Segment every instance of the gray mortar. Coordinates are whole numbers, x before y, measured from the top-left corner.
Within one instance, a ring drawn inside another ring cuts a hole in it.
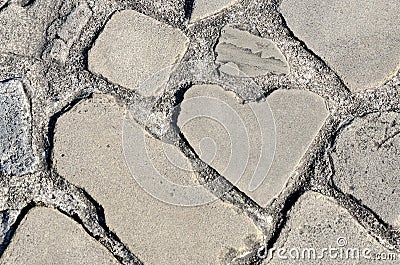
[[[47,29],[44,51],[40,59],[9,53],[0,55],[0,80],[20,78],[28,81],[35,92],[31,105],[33,154],[39,160],[37,172],[21,176],[3,175],[0,180],[2,187],[0,191],[2,218],[2,234],[12,234],[16,227],[12,225],[14,217],[10,219],[8,212],[24,214],[29,207],[38,205],[57,209],[81,224],[87,232],[102,244],[123,264],[142,264],[130,250],[107,228],[102,209],[87,193],[64,180],[52,167],[52,145],[55,121],[75,104],[95,92],[114,95],[120,104],[129,106],[134,111],[136,120],[156,137],[177,146],[192,161],[193,167],[199,169],[198,178],[210,191],[244,212],[264,231],[267,247],[273,246],[285,222],[287,214],[300,195],[310,189],[332,197],[352,214],[370,234],[389,248],[400,252],[400,231],[386,226],[372,211],[365,208],[332,186],[330,181],[333,171],[330,155],[336,137],[353,119],[375,112],[400,112],[400,76],[399,72],[382,86],[374,90],[351,93],[336,73],[291,33],[278,10],[279,0],[243,0],[210,17],[189,25],[190,1],[152,1],[148,0],[132,1],[87,1],[92,15],[71,47],[67,59],[61,64],[47,56],[56,39],[55,32],[59,30],[73,9],[75,1],[68,0],[63,3],[58,16]],[[330,116],[291,177],[284,191],[267,208],[262,208],[198,158],[182,135],[171,125],[167,135],[161,135],[162,124],[174,125],[176,114],[171,111],[183,100],[183,93],[193,84],[219,83],[224,89],[236,92],[244,103],[261,100],[277,89],[306,89],[326,99]],[[113,13],[124,9],[133,9],[181,29],[189,38],[191,42],[182,62],[204,60],[210,63],[184,63],[175,69],[162,95],[158,98],[145,98],[132,91],[111,83],[87,71],[87,53]],[[285,56],[290,66],[290,74],[286,76],[269,74],[251,79],[242,79],[218,74],[214,51],[221,29],[226,24],[231,24],[257,32],[263,37],[272,39]],[[251,253],[245,253],[233,260],[231,264],[256,264],[261,262],[256,255],[261,243],[257,243]],[[8,244],[10,237],[4,236],[3,246]],[[256,85],[249,86],[253,81]]]

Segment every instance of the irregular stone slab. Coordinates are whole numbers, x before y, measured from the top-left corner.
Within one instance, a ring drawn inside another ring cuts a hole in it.
[[[89,236],[78,224],[55,210],[43,208],[34,208],[25,216],[0,261],[1,264],[25,265],[27,264],[36,265],[54,265],[52,264],[66,265],[75,264],[75,265],[98,264],[119,264],[119,262],[108,252],[106,248]]]
[[[68,16],[65,22],[62,26],[58,31],[58,38],[55,39],[52,47],[50,52],[50,56],[54,59],[64,64],[69,54],[69,51],[73,44],[79,37],[83,28],[89,20],[92,14],[92,12],[86,2],[81,2]]]
[[[221,35],[218,43],[215,49],[217,55],[216,60],[217,63],[221,64],[219,70],[227,74],[238,76],[248,76],[253,77],[268,74],[266,73],[283,74],[289,74],[289,67],[285,58],[276,45],[272,40],[256,36],[246,31],[240,30],[228,25],[221,30]]]
[[[195,0],[194,3],[190,19],[191,22],[195,22],[201,19],[212,15],[219,12],[220,11],[225,8],[230,6],[236,2],[238,1],[236,0],[216,0],[212,1],[206,0]]]
[[[178,120],[179,127],[191,145],[200,157],[262,206],[266,206],[270,200],[280,192],[287,180],[321,127],[328,114],[323,99],[307,91],[278,91],[273,93],[268,97],[266,102],[240,104],[232,92],[225,92],[220,87],[212,85],[201,85],[190,88],[186,93]]]
[[[110,81],[125,87],[136,90],[143,95],[148,96],[156,94],[160,88],[168,79],[172,65],[180,60],[186,50],[188,43],[188,39],[181,31],[135,11],[128,10],[119,12],[113,15],[96,41],[94,46],[89,53],[89,67],[90,71],[101,75]]]
[[[131,174],[125,162],[122,137],[125,109],[118,106],[111,97],[95,95],[93,99],[87,100],[79,104],[58,120],[56,131],[54,156],[55,166],[58,172],[77,185],[82,187],[104,207],[107,224],[145,264],[218,264],[218,259],[224,259],[228,252],[233,253],[230,248],[239,249],[243,248],[248,240],[258,238],[259,232],[247,217],[218,200],[206,205],[191,207],[182,207],[165,203],[142,189],[135,178],[153,178],[153,172],[139,172],[145,176],[137,176],[138,171]],[[146,135],[148,153],[132,148],[137,153],[128,155],[143,164],[152,163],[155,168],[169,179],[183,185],[194,183],[193,173],[177,166],[167,165],[165,156],[161,149],[162,143]],[[131,136],[137,135],[137,139],[143,140],[143,131],[136,126]],[[156,150],[151,148],[157,143]]]
[[[309,192],[302,196],[295,205],[290,213],[289,218],[283,230],[274,247],[274,251],[269,253],[269,258],[273,257],[268,264],[277,264],[281,265],[290,264],[312,265],[321,264],[340,264],[351,265],[355,264],[359,265],[370,264],[398,264],[397,258],[397,253],[390,252],[374,240],[351,216],[346,210],[340,207],[331,199],[317,193]],[[374,260],[379,254],[382,258],[386,256],[387,260]]]
[[[31,132],[31,122],[30,105],[29,100],[26,96],[22,82],[18,80],[12,80],[5,82],[0,82],[0,174],[19,175],[26,174],[33,171],[36,162],[33,154]]]
[[[390,75],[394,74],[399,65],[400,49],[399,43],[400,29],[398,25],[400,21],[400,3],[396,0],[389,0],[377,1],[373,0],[359,1],[349,1],[343,0],[335,1],[317,0],[307,1],[283,0],[281,10],[291,30],[328,64],[339,74],[352,91],[357,91],[375,86],[384,82]]]
[[[45,41],[46,29],[56,17],[58,13],[53,10],[57,10],[60,3],[59,1],[36,0],[26,8],[16,4],[23,4],[21,3],[14,4],[12,2],[0,12],[0,52],[6,52],[29,56],[40,57]]]
[[[351,194],[389,223],[396,226],[400,226],[400,209],[397,204],[400,200],[400,132],[400,114],[396,113],[386,113],[381,115],[377,114],[366,115],[366,117],[357,119],[350,125],[343,130],[337,139],[335,150],[332,155],[335,169],[334,182],[339,189],[346,193]]]

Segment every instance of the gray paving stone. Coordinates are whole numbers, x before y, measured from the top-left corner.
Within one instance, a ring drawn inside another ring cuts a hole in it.
[[[58,13],[53,11],[57,9],[60,3],[57,1],[35,0],[31,5],[24,7],[12,0],[0,13],[0,51],[28,56],[40,57],[42,51],[44,46],[46,29]]]
[[[221,35],[218,43],[215,49],[216,55],[216,62],[221,64],[219,70],[230,75],[241,76],[248,76],[253,77],[268,74],[266,73],[283,74],[289,74],[289,66],[285,58],[276,45],[272,40],[256,36],[246,31],[240,30],[228,25],[221,30]]]
[[[3,264],[24,265],[28,264],[33,265],[68,265],[73,264],[77,265],[106,264],[121,264],[108,252],[106,248],[92,238],[75,222],[55,210],[43,208],[33,208],[24,218],[18,228],[10,244],[1,258],[0,263]]]
[[[212,15],[220,11],[224,8],[228,7],[238,1],[239,0],[216,0],[212,1],[204,0],[195,0],[194,3],[192,13],[190,19],[191,22],[195,22],[201,19]]]
[[[400,200],[400,166],[400,115],[397,113],[389,113],[385,114],[370,114],[363,118],[358,118],[350,125],[343,130],[337,139],[335,151],[332,155],[335,168],[334,182],[340,189],[346,193],[351,194],[379,215],[387,222],[396,226],[400,226],[400,210],[398,203]]]
[[[124,108],[118,106],[112,97],[95,95],[93,99],[86,100],[76,106],[58,121],[55,138],[54,160],[57,171],[75,184],[84,188],[104,207],[107,224],[145,264],[217,264],[233,253],[232,249],[240,250],[246,246],[246,242],[252,242],[259,239],[259,232],[247,217],[218,200],[202,206],[186,207],[168,204],[156,198],[157,194],[149,194],[138,183],[139,178],[154,178],[154,169],[149,172],[141,171],[141,168],[131,174],[124,158],[124,154],[137,160],[139,164],[151,164],[168,179],[182,185],[188,185],[196,182],[193,178],[193,173],[184,169],[166,164],[167,159],[162,149],[162,143],[148,136],[136,125],[132,125],[131,138],[137,137],[137,141],[146,141],[147,151],[140,148],[131,148],[130,154],[123,150],[123,144]]]
[[[143,95],[148,96],[156,94],[160,88],[168,79],[172,65],[180,60],[186,50],[188,43],[188,39],[181,31],[135,11],[128,10],[119,12],[113,15],[96,41],[94,46],[89,53],[89,69],[93,72],[101,75],[111,81],[128,88],[136,90]]]
[[[328,114],[323,99],[313,93],[305,91],[276,91],[269,96],[266,102],[244,104],[240,104],[233,93],[223,91],[219,86],[205,85],[194,86],[186,92],[177,124],[191,145],[204,161],[208,163],[224,176],[257,202],[264,206],[281,191],[295,167],[296,166],[321,127]]]
[[[269,263],[274,265],[297,264],[311,265],[316,264],[342,264],[346,265],[365,264],[398,264],[398,254],[390,251],[382,246],[369,235],[350,215],[346,210],[340,207],[331,199],[317,193],[312,192],[308,192],[301,197],[290,213],[289,218],[279,238],[274,247],[275,251],[269,253]],[[381,259],[386,258],[386,260],[377,260],[379,254]],[[397,261],[392,259],[397,257]]]
[[[0,174],[17,175],[22,175],[33,171],[36,162],[33,154],[31,132],[31,122],[30,105],[29,100],[26,96],[22,82],[18,80],[9,80],[11,81],[0,82]]]
[[[400,48],[398,44],[400,40],[400,30],[398,26],[400,22],[399,1],[393,0],[376,1],[372,0],[360,1],[350,1],[342,0],[336,1],[318,0],[306,1],[284,0],[281,6],[281,10],[289,26],[296,36],[305,42],[314,52],[320,56],[342,77],[345,82],[353,91],[357,91],[378,85],[386,80],[395,73],[399,66]]]

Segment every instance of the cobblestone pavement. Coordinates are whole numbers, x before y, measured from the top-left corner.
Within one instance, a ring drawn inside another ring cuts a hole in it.
[[[256,0],[0,0],[0,218],[0,264],[400,264],[400,71],[400,3],[396,0],[336,1]]]

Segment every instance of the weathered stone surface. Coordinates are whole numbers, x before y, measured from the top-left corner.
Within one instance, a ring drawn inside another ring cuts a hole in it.
[[[0,52],[5,52],[18,54],[28,56],[40,57],[45,41],[45,37],[46,29],[58,13],[53,11],[58,9],[59,1],[36,0],[28,7],[24,7],[12,2],[0,12]]]
[[[265,206],[270,200],[280,192],[294,168],[298,163],[322,125],[328,114],[323,99],[307,91],[278,91],[271,94],[265,102],[244,104],[239,104],[233,93],[223,91],[219,86],[205,85],[194,86],[186,92],[178,120],[178,126],[201,158],[261,205]]]
[[[181,206],[191,206],[202,205],[217,199],[209,191],[203,188],[198,182],[196,176],[191,167],[190,163],[179,150],[179,149],[168,144],[164,144],[144,133],[142,129],[131,119],[127,119],[123,128],[123,143],[125,159],[129,169],[138,185],[148,193],[160,201],[174,205]],[[143,154],[142,159],[138,159],[138,154]]]
[[[191,207],[183,207],[165,203],[156,198],[157,194],[149,194],[134,180],[140,178],[154,178],[154,169],[150,172],[135,171],[130,174],[128,167],[124,161],[123,136],[124,108],[119,107],[110,96],[95,96],[94,98],[80,103],[58,121],[55,138],[54,162],[58,172],[72,182],[84,188],[104,207],[107,224],[145,264],[218,264],[218,259],[223,259],[228,252],[232,253],[231,248],[239,249],[245,246],[246,238],[258,238],[258,231],[248,218],[218,200],[206,205]],[[162,143],[148,136],[143,137],[144,132],[133,124],[131,136],[141,140],[145,139],[148,152],[131,147],[132,154],[126,154],[136,159],[139,164],[151,164],[168,179],[182,185],[195,182],[192,172],[166,164],[165,154],[159,149]],[[156,150],[152,149],[156,143]]]
[[[238,1],[239,0],[215,0],[211,1],[207,0],[195,0],[194,3],[193,8],[190,19],[191,22],[195,22],[201,19],[212,15],[220,11],[224,8],[228,7]]]
[[[308,192],[301,197],[294,207],[284,228],[280,237],[274,246],[275,250],[272,254],[273,258],[268,264],[277,264],[281,265],[290,264],[302,264],[306,265],[321,264],[356,264],[360,265],[365,264],[398,264],[397,260],[373,260],[379,255],[388,255],[394,255],[397,259],[397,253],[391,252],[383,247],[370,236],[350,215],[346,210],[340,207],[331,199],[317,193],[312,192]]]
[[[34,169],[35,159],[33,154],[31,132],[31,122],[30,105],[29,100],[26,96],[22,82],[18,80],[12,80],[4,82],[0,82],[0,174],[19,175],[25,174],[33,171]]]
[[[1,8],[6,5],[9,4],[14,4],[24,7],[30,4],[31,1],[29,0],[1,0],[0,3],[0,8]]]
[[[270,95],[267,100],[271,107],[275,119],[277,143],[273,165],[268,174],[267,180],[273,181],[273,179],[287,179],[294,169],[299,163],[303,156],[323,125],[329,114],[323,99],[317,95],[308,91],[302,90],[278,90]]]
[[[10,231],[15,224],[17,220],[20,213],[20,211],[18,210],[8,210],[4,211],[1,211],[0,214],[0,252],[3,253],[7,247],[7,238],[9,235]]]
[[[181,24],[185,19],[186,15],[186,7],[190,1],[184,0],[142,0],[132,1],[118,0],[117,3],[121,3],[127,9],[131,9],[135,6],[135,10],[139,10],[145,14],[154,17],[161,21],[165,21],[169,24],[177,26]]]
[[[221,30],[221,35],[218,43],[215,49],[217,55],[216,62],[221,64],[219,70],[230,75],[243,76],[248,76],[252,77],[257,76],[264,75],[268,73],[281,74],[289,74],[289,66],[285,58],[273,41],[268,39],[259,37],[245,31],[237,29],[228,25]]]
[[[22,221],[18,228],[14,237],[0,260],[0,264],[27,265],[25,264],[38,265],[50,265],[57,264],[62,265],[111,264],[115,265],[119,263],[103,246],[88,235],[78,224],[52,209],[40,208],[33,208]]]
[[[89,53],[89,69],[93,72],[101,75],[110,81],[126,87],[133,89],[146,96],[156,94],[160,88],[167,80],[171,71],[171,66],[180,60],[186,50],[188,39],[181,31],[135,11],[128,10],[115,13],[107,24],[104,30],[97,39],[95,44]]]
[[[393,225],[400,226],[400,209],[398,205],[400,198],[400,166],[400,114],[396,113],[389,113],[385,114],[370,114],[363,118],[356,119],[354,122],[343,130],[337,139],[335,151],[332,155],[335,169],[334,182],[341,190],[361,200],[361,203],[373,210],[387,222]]]
[[[400,50],[399,43],[400,30],[398,26],[400,22],[400,15],[398,11],[400,7],[399,1],[393,0],[376,1],[372,0],[360,1],[347,1],[343,0],[335,1],[318,0],[306,1],[284,0],[281,6],[281,10],[289,26],[297,37],[301,39],[343,78],[346,84],[354,91],[376,86],[384,81],[395,72],[399,65]]]
[[[57,36],[58,36],[54,41],[53,45],[50,52],[50,56],[54,59],[62,63],[64,63],[69,55],[69,51],[74,42],[78,39],[80,35],[83,28],[89,20],[92,13],[86,2],[80,2],[72,11],[67,17],[65,22],[59,30]]]

